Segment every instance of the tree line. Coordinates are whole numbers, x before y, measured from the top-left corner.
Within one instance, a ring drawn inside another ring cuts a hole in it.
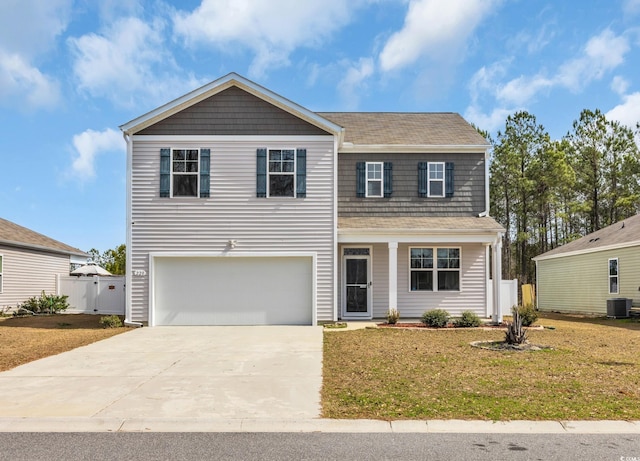
[[[522,110],[508,117],[503,130],[498,132],[495,140],[486,132],[478,130],[493,146],[490,167],[490,213],[506,230],[503,241],[503,279],[518,279],[520,283],[533,283],[535,279],[535,266],[531,258],[640,212],[640,156],[636,136],[640,137],[640,125],[634,130],[616,121],[607,119],[601,111],[584,109],[570,130],[562,139],[552,140],[543,126],[538,123],[534,115]]]

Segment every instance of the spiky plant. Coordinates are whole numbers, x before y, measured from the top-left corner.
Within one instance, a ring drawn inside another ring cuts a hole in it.
[[[512,345],[519,345],[527,343],[527,334],[523,327],[522,322],[522,318],[518,310],[514,310],[513,315],[513,321],[507,324],[507,330],[505,336],[505,343]]]

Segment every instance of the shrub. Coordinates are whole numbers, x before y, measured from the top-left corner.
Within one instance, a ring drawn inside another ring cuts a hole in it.
[[[464,311],[461,316],[461,317],[454,320],[454,325],[457,327],[477,327],[481,325],[481,320],[479,316],[471,311]]]
[[[425,311],[423,314],[421,319],[424,324],[430,327],[437,328],[442,328],[447,326],[449,319],[449,315],[447,311],[440,309],[435,309],[433,310]]]
[[[18,312],[25,310],[35,314],[54,314],[66,310],[69,306],[67,301],[68,297],[67,295],[52,295],[54,294],[47,295],[43,290],[40,297],[32,297],[26,300],[25,302],[18,306]]]
[[[399,312],[395,309],[389,309],[387,313],[386,318],[388,324],[396,324],[400,316],[399,317]]]
[[[522,306],[514,306],[511,311],[515,314],[516,310],[517,311],[522,321],[522,326],[531,326],[538,318],[538,314],[533,305],[531,304],[527,304]]]
[[[519,309],[513,309],[513,322],[507,324],[507,330],[505,334],[505,343],[512,345],[518,345],[523,344],[527,342],[527,337],[526,330],[523,329],[522,318],[518,310]]]
[[[123,324],[119,316],[115,315],[110,315],[106,316],[102,316],[99,321],[100,325],[104,328],[118,328],[123,326]]]

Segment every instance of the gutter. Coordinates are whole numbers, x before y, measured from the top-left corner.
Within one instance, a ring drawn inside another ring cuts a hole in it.
[[[132,302],[132,257],[131,253],[132,247],[132,199],[131,195],[132,183],[132,143],[131,138],[127,133],[123,132],[123,137],[126,143],[127,148],[126,181],[127,186],[126,195],[126,218],[127,222],[126,235],[126,268],[125,272],[126,276],[125,287],[126,287],[125,298],[125,316],[124,325],[134,327],[143,327],[142,323],[131,320],[132,314],[131,310]]]

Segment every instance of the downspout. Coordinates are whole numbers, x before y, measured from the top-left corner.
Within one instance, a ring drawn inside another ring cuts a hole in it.
[[[485,152],[485,210],[479,213],[477,217],[484,217],[489,216],[490,209],[489,182],[489,161],[490,157],[489,152],[489,148]]]
[[[143,327],[142,323],[132,321],[132,255],[132,189],[132,145],[130,136],[123,132],[123,137],[126,143],[126,182],[127,186],[126,195],[126,245],[125,298],[125,318],[124,323],[126,326],[139,327]]]

